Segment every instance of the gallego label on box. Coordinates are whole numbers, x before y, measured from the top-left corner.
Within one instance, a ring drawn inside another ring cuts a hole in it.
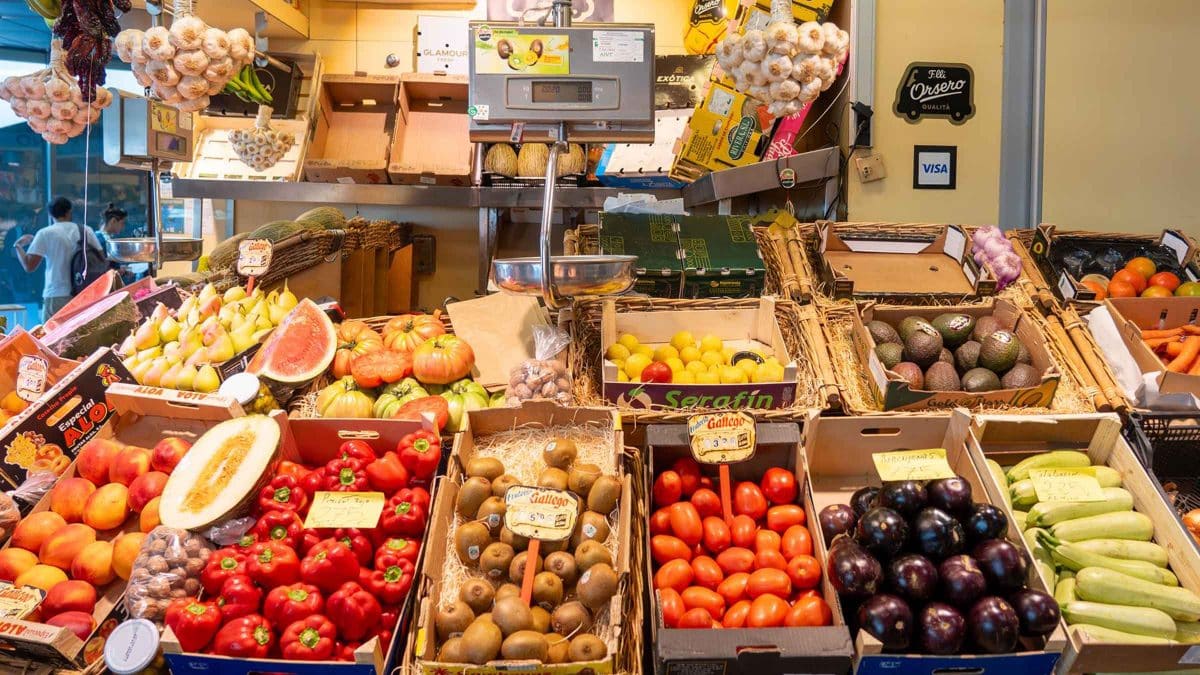
[[[926,449],[873,453],[872,458],[880,479],[885,482],[913,480],[934,480],[953,477],[957,475],[948,464],[945,448]]]
[[[690,446],[694,457],[699,463],[714,464],[733,463],[743,461],[753,456],[756,447],[755,422],[751,416],[743,412],[725,412],[691,416],[687,423]]]
[[[1103,501],[1106,497],[1097,479],[1092,475],[1083,470],[1068,468],[1055,468],[1051,469],[1034,469],[1029,472],[1029,476],[1033,483],[1039,501],[1069,501],[1084,502]]]
[[[506,509],[504,519],[505,526],[516,535],[548,542],[561,541],[570,537],[574,531],[580,507],[578,496],[566,491],[528,486],[512,486],[505,494]]]

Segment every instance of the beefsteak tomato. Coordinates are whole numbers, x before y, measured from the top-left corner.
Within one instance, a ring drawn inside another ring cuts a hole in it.
[[[383,348],[382,337],[365,322],[354,320],[344,322],[337,327],[337,341],[338,345],[332,367],[332,373],[335,378],[340,378],[351,374],[350,365],[357,357],[370,352],[377,351]]]
[[[316,401],[317,412],[321,417],[332,418],[371,418],[374,401],[371,396],[360,390],[353,376],[347,376],[338,380],[321,390]]]
[[[383,343],[387,348],[399,351],[412,351],[423,342],[445,334],[445,328],[440,319],[440,310],[431,315],[421,314],[408,314],[395,317],[386,324],[383,333]]]
[[[475,362],[475,356],[472,348],[468,343],[453,335],[440,335],[422,343],[413,350],[413,372],[418,381],[429,384],[449,384],[468,376]]]
[[[466,411],[486,409],[489,407],[489,397],[487,391],[479,384],[468,378],[464,378],[449,385],[440,395],[449,405],[449,419],[446,430],[453,432],[463,431]]]

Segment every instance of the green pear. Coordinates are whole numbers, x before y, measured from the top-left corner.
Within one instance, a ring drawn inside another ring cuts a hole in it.
[[[193,390],[202,393],[210,393],[216,391],[220,385],[220,381],[219,376],[215,368],[211,365],[203,365],[198,371],[193,382]]]
[[[184,363],[178,373],[176,381],[175,388],[184,391],[189,391],[193,390],[195,377],[197,376],[197,370],[194,366]]]

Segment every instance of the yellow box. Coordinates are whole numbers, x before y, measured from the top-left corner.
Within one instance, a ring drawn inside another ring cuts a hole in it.
[[[712,82],[704,98],[696,109],[676,148],[676,159],[670,174],[670,178],[691,182],[712,171],[752,164],[760,161],[768,146],[774,119],[765,113],[758,102],[720,82]]]

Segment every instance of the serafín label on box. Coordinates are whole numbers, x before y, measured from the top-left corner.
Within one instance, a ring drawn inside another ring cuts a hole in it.
[[[742,412],[724,412],[694,415],[688,418],[688,429],[689,441],[693,456],[699,463],[714,464],[723,464],[743,461],[753,456],[756,446],[755,421],[749,414]]]
[[[878,474],[883,482],[914,480],[932,480],[955,477],[957,475],[948,464],[945,448],[923,449],[876,453],[871,455]]]
[[[573,534],[580,507],[578,497],[569,491],[529,486],[513,486],[508,489],[505,495],[506,510],[503,524],[516,535],[532,539],[551,542],[565,540]]]

